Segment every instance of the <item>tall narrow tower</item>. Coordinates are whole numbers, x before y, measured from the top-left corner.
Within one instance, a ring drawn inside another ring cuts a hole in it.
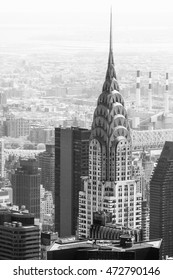
[[[83,128],[73,127],[64,129],[60,127],[55,129],[55,231],[57,231],[60,237],[65,237],[75,235],[77,230],[78,210],[79,192],[81,189],[81,176],[86,176],[88,172],[89,141],[90,131]]]
[[[102,91],[98,99],[96,108],[94,113],[89,146],[89,176],[84,178],[84,190],[79,193],[79,238],[85,238],[89,236],[89,228],[93,221],[93,213],[96,211],[106,211],[112,213],[113,222],[120,223],[125,226],[136,228],[140,228],[141,224],[141,194],[137,195],[137,189],[136,182],[132,178],[132,151],[130,131],[126,110],[124,106],[124,100],[119,90],[114,64],[112,41],[112,13],[111,11],[110,22],[110,42],[108,64],[105,80]]]
[[[152,110],[152,79],[151,72],[149,72],[149,81],[148,96],[148,103],[149,101],[148,108],[150,110]]]
[[[26,207],[30,212],[31,213],[35,215],[35,218],[40,218],[40,182],[41,176],[37,161],[34,159],[30,159],[26,160],[20,160],[20,167],[15,170],[15,172],[11,177],[11,181],[13,188],[13,194],[14,204],[20,206],[25,205]]]
[[[4,141],[1,137],[0,142],[0,178],[3,178],[4,176],[4,166],[5,162],[4,157]]]
[[[141,105],[141,99],[140,84],[140,72],[141,71],[137,70],[136,85],[136,104],[138,109]]]
[[[166,73],[166,85],[165,89],[164,104],[164,110],[165,114],[169,113],[169,95],[168,80],[168,73]]]
[[[150,182],[150,239],[154,239],[161,238],[163,239],[162,246],[162,257],[166,259],[166,256],[173,257],[173,179],[172,181],[173,175],[173,142],[166,141],[154,172]]]

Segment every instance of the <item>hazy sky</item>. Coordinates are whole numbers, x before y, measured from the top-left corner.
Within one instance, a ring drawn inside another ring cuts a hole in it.
[[[113,28],[114,36],[121,43],[137,40],[139,42],[148,41],[173,43],[173,0],[84,0],[0,0],[0,31],[1,41],[7,39],[16,40],[19,38],[36,38],[47,36],[60,40],[90,40],[103,41],[104,37],[108,35],[110,6],[112,5],[113,15]]]
[[[84,20],[88,19],[89,24],[89,17],[93,18],[93,15],[95,15],[95,20],[102,18],[104,14],[108,18],[109,9],[112,4],[113,10],[113,14],[117,16],[121,25],[123,22],[131,24],[132,19],[134,16],[138,16],[142,17],[141,23],[147,24],[147,20],[146,15],[152,13],[158,21],[159,17],[161,23],[168,22],[169,15],[171,16],[169,20],[172,20],[172,15],[173,5],[172,0],[104,0],[1,0],[0,10],[1,18],[1,22],[3,22],[11,24],[17,22],[24,23],[25,19],[21,16],[31,15],[35,13],[38,15],[37,20],[41,19],[41,22],[49,22],[54,21],[58,23],[62,21],[67,23],[73,21],[73,23],[80,23],[79,20],[83,18]],[[43,14],[47,14],[47,18],[46,16],[42,19]],[[76,15],[81,16],[76,19]],[[32,18],[30,18],[30,23],[32,23]],[[50,17],[53,13],[54,18]]]
[[[119,12],[125,11],[130,12],[130,11],[137,12],[145,12],[152,11],[156,12],[169,11],[172,7],[171,0],[142,0],[144,1],[138,0],[84,0],[28,0],[1,0],[1,11],[5,11],[7,12],[11,11],[13,12],[17,11],[24,12],[22,11],[28,12],[39,11],[55,11],[55,9],[68,12],[77,11],[90,12],[91,10],[96,11],[104,11],[111,5]]]

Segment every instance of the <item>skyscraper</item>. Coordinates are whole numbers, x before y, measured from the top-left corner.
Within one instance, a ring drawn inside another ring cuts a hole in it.
[[[84,190],[79,193],[79,228],[78,233],[80,238],[85,238],[89,236],[89,228],[93,221],[93,212],[98,211],[112,212],[113,222],[122,224],[122,225],[134,228],[141,228],[141,194],[137,192],[136,181],[132,179],[132,149],[130,131],[127,114],[124,104],[124,100],[120,92],[114,65],[112,42],[112,14],[111,12],[110,27],[110,46],[109,51],[108,64],[105,81],[103,85],[102,92],[99,97],[97,102],[97,106],[94,113],[89,146],[89,176],[84,178]]]
[[[5,162],[4,155],[4,140],[2,139],[0,139],[0,178],[3,178],[4,176],[4,166]]]
[[[14,204],[18,205],[20,207],[24,204],[29,211],[29,212],[35,215],[36,219],[40,217],[40,179],[41,181],[40,169],[38,168],[38,164],[36,160],[34,159],[29,159],[27,160],[20,160],[20,167],[15,170],[15,174],[12,174],[11,181],[13,189],[13,196],[14,194],[13,200]]]
[[[88,173],[88,169],[89,141],[90,131],[86,129],[75,127],[68,128],[64,129],[59,127],[55,129],[55,229],[59,234],[60,237],[75,235],[76,233],[77,227],[79,191],[81,190],[81,176],[86,176]]]
[[[162,246],[162,257],[164,258],[168,255],[169,257],[173,257],[173,142],[165,142],[164,146],[156,167],[152,176],[150,184],[150,239],[161,238],[163,239]]]
[[[38,160],[39,166],[41,169],[41,183],[47,191],[51,191],[54,196],[55,177],[55,172],[54,168],[55,164],[55,149],[54,145],[46,145],[46,151],[38,155]]]

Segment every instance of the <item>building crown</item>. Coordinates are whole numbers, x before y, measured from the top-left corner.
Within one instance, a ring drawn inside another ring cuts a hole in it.
[[[114,64],[113,50],[112,43],[112,10],[111,8],[110,19],[110,35],[109,50],[108,63],[105,81],[103,85],[102,93],[100,95],[97,102],[97,106],[94,113],[93,121],[92,126],[91,139],[97,139],[100,143],[104,143],[107,147],[111,147],[113,143],[118,142],[121,138],[131,141],[130,133],[130,129],[128,121],[127,114],[126,110],[124,106],[124,100],[119,90],[119,86],[117,80]]]

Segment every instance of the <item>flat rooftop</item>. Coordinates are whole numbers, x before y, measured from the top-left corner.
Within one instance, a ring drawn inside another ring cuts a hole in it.
[[[152,248],[150,247],[156,248],[160,248],[162,241],[162,239],[157,239],[159,240],[154,240],[143,242],[134,243],[132,247],[126,248],[123,247],[118,244],[119,242],[118,240],[112,241],[114,240],[97,240],[95,243],[95,240],[87,240],[81,241],[83,240],[78,240],[66,243],[61,243],[57,241],[50,245],[49,250],[50,251],[59,250],[63,250],[67,249],[84,247],[88,248],[97,249],[105,249],[119,252],[122,251],[128,251],[141,249],[148,248]]]

